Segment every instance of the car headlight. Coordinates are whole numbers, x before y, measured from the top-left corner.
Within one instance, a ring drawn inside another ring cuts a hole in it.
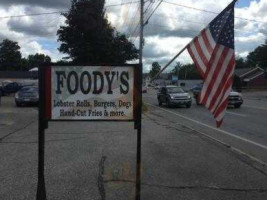
[[[192,97],[190,95],[186,95],[188,96],[186,97],[190,99]]]
[[[171,96],[170,94],[170,98],[173,99],[174,99],[174,96]]]

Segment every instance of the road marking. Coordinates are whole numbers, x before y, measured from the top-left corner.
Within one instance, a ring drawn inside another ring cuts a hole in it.
[[[243,105],[243,107],[253,108],[258,109],[267,110],[267,108],[263,107],[251,106]]]
[[[225,134],[241,140],[251,144],[255,145],[264,149],[267,150],[267,146],[263,145],[258,143],[242,137],[223,130],[221,129],[216,128],[201,122],[190,118],[174,112],[169,110],[167,110],[163,108],[153,105],[149,103],[144,103],[146,104],[159,109],[175,115],[185,119],[196,123],[209,128],[214,130]]]
[[[233,115],[235,115],[243,117],[247,117],[247,115],[236,113],[228,111],[225,112]]]

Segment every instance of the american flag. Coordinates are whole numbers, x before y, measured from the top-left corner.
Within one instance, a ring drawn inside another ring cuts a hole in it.
[[[236,0],[235,0],[227,6],[203,31],[188,44],[187,49],[203,79],[203,86],[200,95],[200,103],[204,105],[207,109],[211,111],[217,123],[217,127],[220,127],[223,120],[228,103],[228,98],[232,88],[233,76],[235,65],[234,36],[234,7]]]

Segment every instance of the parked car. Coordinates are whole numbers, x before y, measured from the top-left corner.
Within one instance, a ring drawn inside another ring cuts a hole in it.
[[[23,86],[20,84],[16,82],[6,81],[2,82],[2,83],[0,87],[0,92],[1,96],[5,96],[10,94],[15,93],[20,90]]]
[[[15,95],[15,102],[18,107],[24,105],[37,105],[39,102],[39,92],[38,87],[34,86],[23,86]]]
[[[189,93],[185,92],[181,87],[177,86],[165,86],[160,88],[158,93],[157,96],[159,106],[160,106],[164,103],[169,107],[173,105],[184,105],[188,108],[190,108],[191,107],[192,99]]]
[[[238,92],[232,90],[230,93],[228,100],[228,106],[234,106],[236,108],[240,108],[243,103],[243,101],[242,94]]]
[[[202,84],[198,84],[194,86],[189,90],[192,91],[194,97],[196,101],[196,104],[199,105],[200,105],[199,101],[198,97],[199,99],[199,95],[201,91],[203,85]]]
[[[234,91],[232,90],[230,93],[228,100],[228,106],[234,106],[236,108],[240,108],[243,103],[243,101],[242,94]],[[199,87],[194,87],[194,89],[192,90],[194,98],[195,98],[197,105],[201,105],[199,97],[200,91],[201,93],[202,85],[197,86]]]

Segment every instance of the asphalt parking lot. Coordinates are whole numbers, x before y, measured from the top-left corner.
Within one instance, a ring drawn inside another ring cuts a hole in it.
[[[227,117],[221,131],[216,130],[214,121],[206,110],[193,104],[190,109],[182,108],[169,109],[164,107],[158,108],[154,91],[150,91],[144,95],[144,102],[148,105],[148,109],[143,115],[142,150],[142,189],[141,198],[146,200],[163,199],[169,200],[184,199],[188,200],[197,199],[211,200],[218,199],[234,199],[261,200],[267,198],[267,173],[265,165],[267,150],[263,148],[267,145],[265,126],[266,121],[267,103],[264,99],[258,100],[246,98],[244,106],[237,110],[233,109],[228,110]],[[47,194],[48,199],[80,200],[94,199],[98,200],[111,199],[117,200],[134,199],[135,187],[136,132],[132,123],[114,122],[52,122],[46,131],[45,166],[45,174]],[[37,182],[37,135],[38,125],[37,120],[38,112],[36,107],[26,107],[16,108],[13,97],[3,97],[0,109],[0,178],[0,193],[1,199],[8,200],[35,199]],[[239,137],[225,134],[230,133]]]

